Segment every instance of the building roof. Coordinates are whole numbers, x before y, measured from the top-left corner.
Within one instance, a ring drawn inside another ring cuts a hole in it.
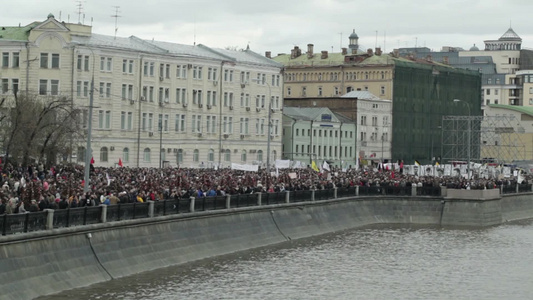
[[[378,97],[367,91],[352,91],[350,92],[345,94],[340,97],[343,98],[351,98],[369,100],[382,100],[382,99]]]
[[[522,114],[526,114],[533,117],[533,107],[522,106],[510,105],[493,104],[489,104],[489,107],[492,108],[498,108],[511,110],[522,113]]]
[[[502,41],[503,40],[507,41],[512,40],[521,41],[522,39],[516,34],[512,28],[510,28],[498,39]]]
[[[18,26],[19,27],[12,27],[4,26],[0,28],[0,39],[8,40],[21,41],[27,41],[30,31],[35,27],[41,23],[39,22],[34,22],[32,23],[22,27]]]
[[[311,121],[321,121],[321,115],[326,114],[332,115],[331,122],[336,123],[340,122],[347,123],[355,123],[348,118],[332,112],[329,108],[325,107],[283,107],[283,114],[296,120]]]

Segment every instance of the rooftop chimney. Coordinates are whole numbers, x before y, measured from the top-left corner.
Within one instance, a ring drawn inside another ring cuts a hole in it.
[[[309,59],[313,57],[313,46],[315,45],[311,44],[308,44],[307,47],[308,47],[307,56]]]
[[[382,51],[380,47],[377,47],[375,51],[375,53],[378,57],[379,56],[382,54]]]
[[[432,62],[432,56],[428,54],[426,57],[426,59],[428,62]]]
[[[399,58],[400,56],[399,49],[394,49],[393,51],[393,55],[395,58]]]
[[[367,55],[369,56],[373,56],[373,50],[370,48],[368,48],[367,51]]]
[[[321,51],[321,59],[325,59],[328,58],[328,51]]]
[[[342,51],[342,55],[347,55],[347,48],[344,48],[343,46]]]
[[[269,58],[269,59],[273,58],[271,56],[271,51],[266,51],[265,53],[265,57]]]

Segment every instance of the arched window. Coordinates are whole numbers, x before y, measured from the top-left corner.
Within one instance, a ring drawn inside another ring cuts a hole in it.
[[[197,149],[195,149],[193,153],[193,160],[194,162],[198,162],[199,160],[199,150]]]
[[[149,148],[145,148],[143,154],[143,161],[146,162],[150,162],[151,160],[151,152]]]
[[[208,153],[208,160],[209,162],[213,162],[214,160],[214,150],[212,149],[210,149]]]
[[[106,147],[102,147],[100,150],[100,161],[103,162],[107,162],[108,160],[108,148]]]
[[[224,155],[224,159],[226,162],[230,162],[231,160],[231,151],[230,149],[226,149]]]
[[[86,152],[84,147],[78,147],[77,150],[77,161],[80,162],[84,162],[85,160]]]
[[[242,162],[246,162],[247,158],[247,154],[246,150],[242,150],[241,156],[241,160]]]
[[[183,149],[178,149],[177,154],[177,162],[179,163],[183,163]]]
[[[262,150],[258,150],[257,153],[257,161],[262,162],[263,160],[263,152]]]
[[[127,147],[123,149],[122,160],[124,163],[129,162],[129,147],[128,149]]]

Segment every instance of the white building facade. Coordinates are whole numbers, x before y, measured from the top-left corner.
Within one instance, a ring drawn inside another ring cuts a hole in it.
[[[91,26],[59,22],[50,14],[47,20],[30,24],[24,27],[8,27],[0,38],[2,98],[13,96],[14,92],[52,96],[64,96],[72,99],[73,105],[82,111],[84,125],[88,125],[89,105],[92,93],[92,155],[96,166],[115,166],[120,160],[124,166],[137,167],[177,166],[188,167],[226,167],[232,163],[266,164],[269,147],[271,163],[280,158],[283,97],[282,65],[246,49],[237,51],[210,48],[203,45],[193,46],[163,42],[143,40],[133,36],[125,38],[93,34]],[[86,140],[75,141],[77,149],[68,160],[84,164]]]

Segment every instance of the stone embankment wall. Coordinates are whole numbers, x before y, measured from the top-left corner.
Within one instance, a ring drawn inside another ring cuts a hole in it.
[[[472,199],[459,199],[455,197],[469,198],[463,195],[456,195],[448,191],[446,197],[362,197],[245,208],[184,214],[145,219],[106,223],[0,237],[0,299],[32,299],[42,295],[46,295],[160,268],[201,259],[333,232],[375,224],[420,224],[450,226],[493,226],[509,220],[533,218],[533,193],[502,196],[498,194],[475,195]]]

